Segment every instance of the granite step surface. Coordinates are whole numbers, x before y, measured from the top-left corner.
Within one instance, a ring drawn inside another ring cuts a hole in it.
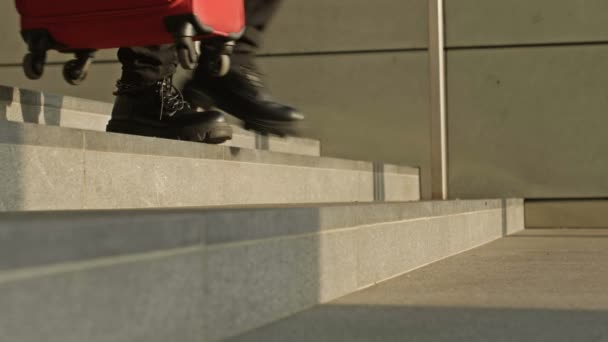
[[[374,203],[350,203],[212,208],[15,212],[0,215],[0,326],[4,340],[14,342],[118,341],[179,342],[221,341],[277,321],[322,303],[326,303],[418,268],[487,243],[523,229],[523,202],[519,200],[477,200],[469,201]]]
[[[89,209],[110,209],[268,204],[352,202],[387,201],[414,201],[420,199],[420,169],[386,164],[291,154],[222,146],[218,146],[49,126],[0,121],[0,211],[66,210]]]
[[[432,342],[538,341],[545,342],[608,341],[608,295],[606,291],[608,260],[608,229],[564,229],[528,229],[364,290],[354,293],[227,341],[234,342],[341,342],[366,341],[399,342],[403,341]]]

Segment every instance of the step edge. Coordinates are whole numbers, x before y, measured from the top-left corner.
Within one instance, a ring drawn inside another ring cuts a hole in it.
[[[208,248],[226,248],[248,244],[338,233],[349,230],[364,229],[368,227],[473,215],[486,212],[509,211],[502,200],[470,200],[472,201],[368,203],[315,206],[294,206],[290,208],[192,208],[149,210],[103,210],[48,212],[16,212],[3,214],[0,218],[0,232],[5,238],[0,244],[9,244],[0,249],[9,254],[13,246],[20,246],[13,254],[18,258],[9,263],[7,254],[4,265],[0,265],[0,271],[55,263],[81,260],[116,255],[121,255],[187,247],[202,244]],[[27,251],[36,251],[33,256]],[[515,210],[521,210],[522,204]],[[145,235],[146,239],[137,238]],[[83,242],[75,245],[75,241]]]
[[[301,155],[263,150],[257,150],[226,146],[217,146],[180,141],[144,137],[112,133],[98,132],[72,128],[0,121],[0,144],[13,145],[22,145],[53,148],[79,149],[88,152],[106,152],[110,153],[143,155],[163,157],[174,157],[200,159],[209,159],[230,162],[241,162],[326,169],[338,169],[373,172],[377,172],[374,162],[317,156]],[[419,168],[414,167],[380,163],[384,169],[381,173],[393,173],[418,177],[420,172]]]

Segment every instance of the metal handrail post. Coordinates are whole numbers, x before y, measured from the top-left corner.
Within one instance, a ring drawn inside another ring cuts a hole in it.
[[[429,70],[431,130],[431,193],[432,199],[439,200],[444,200],[448,199],[448,155],[446,99],[446,78],[445,55],[445,29],[444,0],[428,0],[429,10],[428,8],[429,34]]]

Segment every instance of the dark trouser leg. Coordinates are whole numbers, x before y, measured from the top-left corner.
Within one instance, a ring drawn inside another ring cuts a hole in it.
[[[245,0],[246,12],[246,30],[244,36],[236,43],[233,61],[237,64],[247,64],[252,61],[253,55],[256,51],[262,45],[263,35],[269,23],[277,11],[283,0]]]
[[[246,0],[246,15],[247,25],[245,35],[236,43],[232,61],[232,67],[225,77],[218,78],[209,73],[208,69],[202,64],[197,69],[192,80],[186,84],[184,91],[187,98],[193,105],[200,107],[208,107],[215,106],[243,120],[246,127],[264,133],[271,133],[280,135],[297,134],[298,128],[297,123],[305,118],[294,108],[272,99],[263,81],[263,77],[254,63],[255,54],[262,42],[262,37],[271,19],[276,12],[282,0]]]
[[[148,84],[159,81],[171,76],[176,72],[177,62],[177,57],[175,47],[173,44],[142,47],[122,48],[118,50],[118,58],[122,65],[122,75],[121,79],[123,82]]]

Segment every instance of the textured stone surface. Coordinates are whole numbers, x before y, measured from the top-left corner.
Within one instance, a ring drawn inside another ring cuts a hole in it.
[[[89,209],[173,207],[214,205],[225,204],[223,198],[227,190],[224,186],[224,173],[222,165],[203,159],[199,159],[151,156],[102,152],[87,152],[85,165],[87,174],[83,207]]]
[[[282,237],[320,232],[397,221],[428,218],[434,216],[431,208],[439,202],[408,202],[406,203],[371,203],[323,205],[286,206],[279,208],[237,209],[211,211],[205,214],[206,240],[208,244],[229,243],[268,238]],[[473,205],[469,210],[460,212],[472,212],[478,210]]]
[[[391,173],[388,173],[383,175],[384,191],[385,196],[384,196],[383,200],[388,201],[399,201],[419,199],[421,195],[420,190],[420,184],[419,177],[415,176]]]
[[[479,200],[463,200],[441,201],[428,202],[432,204],[432,215],[437,216],[458,214],[465,212],[499,209],[503,207],[505,203],[501,200],[489,200],[485,199]]]
[[[386,223],[359,230],[357,238],[358,264],[357,277],[357,287],[362,288],[396,275],[428,262],[420,254],[421,246],[432,248],[437,246],[427,246],[423,235],[430,223],[427,218],[419,221]],[[441,235],[426,236],[426,239],[437,238]]]
[[[298,155],[279,153],[270,153],[266,151],[248,149],[232,148],[221,148],[224,152],[224,159],[228,161],[237,162],[243,162],[263,164],[286,164],[292,166],[315,167],[320,167],[332,169],[343,169],[372,172],[373,168],[373,163],[364,161],[324,157],[320,158],[312,156]],[[404,167],[402,173],[416,175],[417,169]]]
[[[509,235],[516,232],[523,230],[526,226],[525,209],[525,204],[523,199],[508,199],[504,202],[506,213],[506,222],[505,235]]]
[[[608,235],[606,230],[529,230],[442,261],[371,288],[355,293],[236,338],[230,341],[261,341],[265,342],[294,341],[350,342],[355,341],[471,341],[560,341],[602,341],[608,338],[608,299],[605,288],[608,265]]]
[[[45,119],[49,120],[48,124],[58,123],[63,116],[63,111],[68,110],[72,112],[68,115],[75,115],[79,113],[90,114],[97,114],[107,118],[111,112],[113,105],[108,102],[101,102],[80,98],[76,98],[53,93],[14,87],[6,85],[0,85],[0,103],[7,106],[10,111],[15,115],[15,121],[21,114],[21,120],[26,120],[31,119],[36,114],[42,114]]]
[[[202,324],[203,294],[202,253],[197,250],[169,255],[146,255],[135,258],[120,258],[53,267],[36,271],[19,271],[0,273],[0,330],[7,341],[31,342],[40,341],[58,342],[107,341],[171,341],[200,342],[203,338]]]
[[[57,337],[67,341],[109,339],[119,333],[129,341],[147,337],[153,341],[166,339],[170,333],[185,341],[200,338],[202,328],[208,341],[215,341],[251,330],[311,307],[500,237],[504,233],[505,217],[503,208],[486,209],[503,201],[473,201],[468,207],[461,202],[345,204],[272,208],[264,207],[224,209],[204,208],[120,211],[37,213],[31,216],[21,213],[7,214],[0,219],[0,254],[15,252],[18,258],[11,258],[0,264],[0,305],[6,309],[0,313],[0,328],[25,341],[37,338],[40,332],[57,331]],[[449,215],[432,211],[440,203],[442,207],[453,203],[456,209]],[[17,322],[30,315],[32,324],[40,329],[26,330]],[[41,321],[50,312],[56,312],[51,320]],[[70,332],[67,322],[79,326]],[[35,308],[33,302],[43,308],[30,314]],[[36,234],[43,226],[45,234]],[[107,317],[113,309],[115,316]]]
[[[363,201],[367,199],[359,190],[359,178],[360,172],[355,170],[319,169],[304,167],[297,167],[248,163],[235,163],[231,162],[222,165],[221,170],[224,179],[223,192],[225,204],[283,203],[312,203],[358,201]]]
[[[347,229],[320,235],[318,250],[319,260],[318,264],[319,274],[319,280],[318,301],[323,303],[348,294],[353,292],[357,287],[357,275],[359,260],[359,254],[352,251],[357,251],[358,233],[356,229]]]
[[[4,211],[62,209],[104,209],[259,204],[384,201],[375,196],[379,186],[378,179],[384,175],[373,171],[373,163],[367,162],[270,152],[158,139],[0,121],[0,141],[5,162],[2,167],[4,176],[0,183],[6,190],[0,194],[0,202]],[[392,176],[381,184],[383,188],[391,187],[391,200],[419,200],[417,168],[395,167],[401,174]]]
[[[359,257],[358,284],[359,288],[371,285],[437,260],[488,242],[498,238],[502,236],[502,210],[473,212],[442,217],[427,218],[410,221],[388,223],[360,231],[358,242]]]
[[[298,235],[276,239],[266,239],[215,245],[209,251],[209,278],[219,280],[212,283],[209,298],[219,301],[221,297],[226,303],[221,311],[214,311],[208,321],[214,333],[212,340],[235,335],[236,330],[245,331],[285,317],[294,312],[338,297],[494,240],[503,236],[503,209],[496,209],[396,222],[389,222],[313,234]],[[236,264],[235,259],[244,261]]]
[[[43,210],[64,208],[68,207],[79,208],[82,202],[82,191],[84,182],[83,154],[81,150],[4,144],[0,144],[0,211],[16,211],[32,209]]]
[[[0,271],[28,267],[37,267],[56,263],[77,261],[184,247],[200,244],[205,239],[202,233],[204,212],[191,211],[187,212],[161,210],[104,212],[35,212],[3,214],[0,224]]]
[[[325,236],[339,237],[354,230],[381,225],[404,224],[438,218],[445,214],[433,214],[429,207],[451,203],[462,209],[457,215],[469,214],[478,215],[481,211],[473,207],[467,208],[455,202],[391,203],[272,206],[227,209],[197,208],[81,211],[17,212],[3,214],[0,223],[0,269],[12,269],[22,267],[36,267],[61,262],[71,262],[83,259],[106,257],[189,246],[205,242],[209,246],[247,243],[260,240],[294,238],[322,233],[333,233]],[[511,207],[512,215],[521,217],[521,207]],[[332,238],[328,243],[337,245]],[[517,230],[515,225],[509,230]]]
[[[85,132],[78,130],[55,127],[43,127],[31,124],[21,124],[0,120],[0,143],[5,144],[12,144],[27,145],[47,147],[53,147],[81,149],[83,146]]]
[[[214,341],[230,336],[239,331],[246,331],[278,319],[288,316],[318,303],[319,293],[319,236],[308,236],[300,238],[269,240],[259,242],[212,248],[207,251],[207,279],[213,280],[207,284],[205,322],[209,340]]]

